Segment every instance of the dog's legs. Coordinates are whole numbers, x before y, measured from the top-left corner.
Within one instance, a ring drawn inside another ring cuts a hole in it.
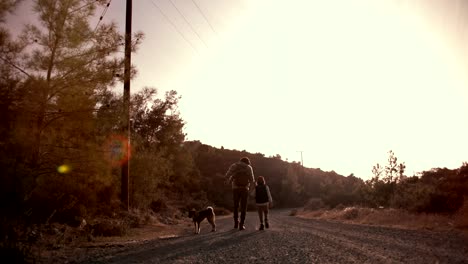
[[[200,232],[200,223],[197,222],[197,234],[201,233]]]
[[[215,217],[211,217],[213,218],[209,218],[207,219],[210,224],[211,224],[212,228],[212,232],[215,232],[216,230]]]
[[[196,221],[195,223],[194,221],[195,233],[196,234],[198,234],[197,229],[198,231],[197,225]]]

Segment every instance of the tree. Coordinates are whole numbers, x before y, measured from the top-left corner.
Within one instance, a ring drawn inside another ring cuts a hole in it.
[[[4,18],[6,14],[13,11],[19,1],[8,0],[0,2],[0,59],[3,63],[0,63],[0,163],[0,195],[0,207],[5,215],[18,214],[22,211],[21,205],[26,191],[24,185],[31,180],[29,176],[31,172],[24,164],[22,155],[25,151],[24,147],[28,137],[19,137],[17,128],[16,130],[17,117],[24,106],[25,88],[26,84],[24,70],[19,67],[20,63],[20,55],[25,46],[12,39],[7,27],[4,26],[5,19]],[[22,133],[22,135],[27,135],[27,133]],[[28,132],[23,129],[22,132]]]
[[[4,1],[0,2],[0,23],[4,23],[5,21],[5,15],[10,12],[12,12],[15,8],[22,0],[2,0]]]
[[[132,98],[133,142],[135,153],[132,157],[132,165],[130,169],[132,174],[130,195],[132,203],[138,207],[146,207],[152,202],[163,195],[164,191],[170,190],[183,196],[186,190],[197,191],[199,179],[192,156],[188,150],[184,147],[185,135],[183,131],[184,122],[181,118],[177,109],[179,97],[175,91],[166,92],[164,100],[157,98],[157,89],[147,88]]]
[[[388,206],[390,205],[396,190],[397,183],[404,179],[404,171],[406,167],[404,163],[398,163],[396,157],[391,149],[389,152],[388,163],[383,167],[378,163],[373,167],[372,172],[374,175],[370,180],[366,181],[366,187],[363,194],[367,197],[367,201],[370,205],[377,206]]]
[[[388,163],[385,167],[384,172],[385,170],[385,176],[383,179],[384,182],[389,183],[396,182],[400,181],[403,177],[406,166],[404,163],[399,163],[397,162],[397,158],[394,154],[392,150],[391,149],[388,153],[389,155],[388,159]]]
[[[61,0],[36,0],[33,5],[33,10],[37,13],[38,23],[33,25],[27,25],[17,41],[2,42],[2,50],[8,50],[4,55],[9,64],[2,66],[2,72],[7,66],[8,77],[2,86],[2,93],[7,90],[9,99],[7,114],[8,126],[13,133],[6,135],[12,148],[20,150],[15,159],[9,161],[9,167],[27,169],[29,184],[23,184],[22,191],[26,198],[35,197],[31,202],[58,208],[67,208],[82,204],[87,205],[96,204],[99,194],[103,187],[113,184],[110,164],[106,159],[102,147],[111,134],[100,134],[105,131],[99,128],[97,112],[109,96],[109,89],[120,80],[118,76],[124,66],[120,53],[123,37],[118,33],[116,23],[100,23],[96,26],[89,23],[94,16],[96,8],[107,3],[103,0]],[[137,32],[133,45],[134,51],[140,42],[142,34]],[[11,172],[17,178],[17,170]]]

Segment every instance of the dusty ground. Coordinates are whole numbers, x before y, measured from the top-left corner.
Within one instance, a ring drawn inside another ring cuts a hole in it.
[[[246,225],[247,229],[242,231],[232,229],[232,219],[228,217],[218,218],[218,232],[211,232],[208,223],[203,222],[201,235],[194,235],[189,221],[170,227],[162,227],[148,226],[138,230],[132,235],[110,241],[96,241],[86,247],[70,248],[68,254],[47,257],[42,259],[41,263],[240,263],[244,262],[263,263],[468,263],[468,237],[454,230],[448,231],[413,230],[356,224],[352,224],[291,216],[291,210],[273,210],[270,218],[271,228],[264,231],[257,231],[258,221],[255,212],[249,212]]]
[[[315,210],[307,210],[299,209],[294,212],[296,216],[307,219],[316,219],[338,221],[355,224],[374,225],[379,226],[392,227],[404,229],[423,230],[446,231],[459,231],[468,233],[468,215],[465,211],[454,215],[436,215],[438,214],[411,213],[403,210],[391,209],[377,209],[353,207],[337,210],[327,210],[323,209]]]
[[[168,225],[159,223],[146,225],[136,228],[129,229],[127,234],[125,236],[103,237],[96,237],[91,241],[86,241],[86,239],[82,237],[78,238],[72,243],[61,244],[57,246],[39,250],[36,254],[40,255],[38,262],[41,263],[53,263],[51,262],[66,263],[72,261],[77,255],[98,253],[104,251],[113,250],[130,246],[134,244],[139,244],[154,240],[178,237],[188,233],[191,225],[188,219],[180,221],[176,224]]]

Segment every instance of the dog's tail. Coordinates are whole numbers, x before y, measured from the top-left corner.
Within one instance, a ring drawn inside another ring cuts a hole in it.
[[[207,209],[210,209],[213,213],[214,211],[213,207],[209,206],[208,205]]]

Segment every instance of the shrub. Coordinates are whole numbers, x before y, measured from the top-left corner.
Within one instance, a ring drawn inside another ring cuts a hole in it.
[[[308,200],[304,207],[304,210],[308,210],[312,211],[324,208],[325,204],[323,203],[322,199],[318,198],[312,198]]]
[[[223,207],[215,207],[214,209],[215,215],[227,215],[231,214],[231,211]]]
[[[155,221],[155,215],[153,211],[151,210],[144,210],[132,208],[129,212],[123,211],[122,210],[120,218],[131,228],[136,228],[149,223]]]
[[[347,220],[357,219],[356,218],[358,217],[359,213],[359,209],[354,207],[347,207],[343,212],[343,213],[342,217]]]
[[[122,220],[106,219],[102,219],[91,225],[92,233],[93,235],[98,236],[121,236],[125,235],[129,227],[127,223],[126,222]]]
[[[427,211],[431,204],[430,199],[431,195],[435,192],[434,186],[425,185],[418,182],[412,182],[407,180],[400,183],[395,193],[390,202],[391,206],[395,208],[399,208],[408,210],[412,212],[423,212]]]
[[[30,246],[14,242],[16,243],[1,243],[0,246],[0,259],[1,259],[7,263],[32,263],[34,259],[32,256],[31,252],[31,248]]]
[[[0,258],[2,262],[9,263],[34,263],[36,257],[33,253],[32,248],[32,244],[38,239],[39,233],[35,230],[28,230],[21,224],[14,221],[12,222],[3,221],[0,222]]]
[[[189,211],[193,209],[195,209],[197,211],[204,209],[207,207],[205,202],[201,202],[193,201],[191,202],[189,202],[186,207],[185,205],[184,211],[188,212]]]
[[[346,208],[343,204],[339,204],[335,206],[334,209],[337,210],[342,210]]]
[[[159,200],[153,201],[151,202],[150,207],[153,212],[157,213],[161,211],[163,209],[167,208],[166,202],[161,199],[157,199]]]
[[[468,196],[466,197],[465,197],[463,206],[461,207],[455,215],[455,225],[457,228],[468,229]]]

